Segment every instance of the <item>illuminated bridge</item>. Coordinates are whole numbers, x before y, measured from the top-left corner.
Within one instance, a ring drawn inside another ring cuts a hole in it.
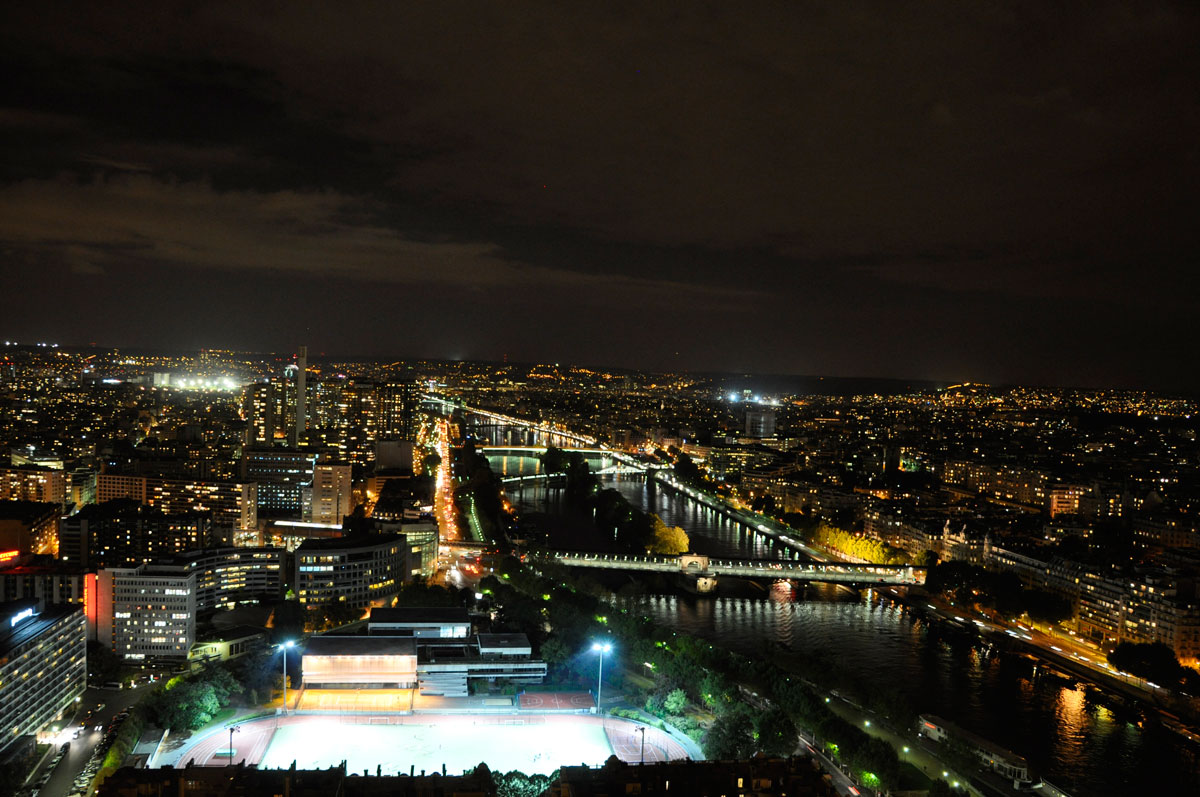
[[[503,425],[521,427],[546,435],[552,440],[557,440],[576,451],[575,446],[594,446],[597,442],[596,437],[580,434],[548,423],[519,418],[468,405],[459,398],[446,398],[433,394],[422,395],[424,401],[438,405],[445,411],[452,411],[458,409]]]
[[[681,573],[698,579],[700,591],[711,591],[719,576],[784,579],[864,585],[878,584],[893,585],[919,585],[924,583],[927,568],[904,565],[885,565],[765,560],[737,560],[713,559],[703,555],[687,554],[676,556],[643,556],[578,552],[551,552],[543,555],[567,566],[603,569],[643,571],[665,573]]]
[[[606,458],[614,461],[614,464],[592,471],[596,475],[616,474],[644,473],[648,467],[635,459],[623,453],[606,449],[590,448],[562,449],[568,453],[579,453],[588,459]],[[495,456],[499,457],[516,456],[538,458],[546,452],[546,447],[497,446],[481,447],[480,452],[485,456]],[[508,483],[560,475],[560,474],[538,474],[505,478],[503,482]]]

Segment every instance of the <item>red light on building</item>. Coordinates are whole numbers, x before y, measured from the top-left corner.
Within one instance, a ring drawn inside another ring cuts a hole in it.
[[[84,612],[89,625],[89,630],[94,629],[96,625],[98,617],[98,594],[96,586],[97,575],[94,573],[88,573],[84,575]]]
[[[8,562],[16,559],[20,554],[20,550],[10,550],[8,551],[0,551],[0,563]]]

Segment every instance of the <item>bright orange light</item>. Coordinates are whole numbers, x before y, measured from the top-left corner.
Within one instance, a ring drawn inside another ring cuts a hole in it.
[[[0,563],[10,561],[17,558],[20,554],[19,550],[10,550],[6,551],[0,552]]]

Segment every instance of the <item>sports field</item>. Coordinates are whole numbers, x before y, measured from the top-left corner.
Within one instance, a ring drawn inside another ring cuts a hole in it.
[[[472,717],[439,718],[433,723],[377,724],[345,724],[337,718],[309,717],[303,722],[283,725],[274,732],[258,768],[288,768],[294,760],[299,768],[325,768],[346,761],[348,771],[376,773],[378,766],[384,774],[442,770],[443,764],[448,773],[458,774],[484,761],[495,771],[519,770],[529,774],[548,774],[562,765],[600,765],[614,752],[603,726],[590,718],[556,717],[545,723],[542,717],[476,724]]]

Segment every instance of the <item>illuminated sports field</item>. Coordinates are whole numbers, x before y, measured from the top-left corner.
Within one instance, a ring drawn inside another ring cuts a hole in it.
[[[383,774],[408,773],[411,766],[417,771],[440,772],[444,763],[449,774],[458,774],[484,761],[494,771],[520,770],[528,774],[549,774],[562,765],[601,765],[614,751],[601,725],[584,719],[524,725],[459,722],[384,725],[342,724],[335,718],[308,717],[305,723],[286,725],[275,731],[258,767],[262,769],[289,768],[294,760],[299,768],[325,768],[346,761],[348,772],[368,770],[373,776],[381,764]]]

